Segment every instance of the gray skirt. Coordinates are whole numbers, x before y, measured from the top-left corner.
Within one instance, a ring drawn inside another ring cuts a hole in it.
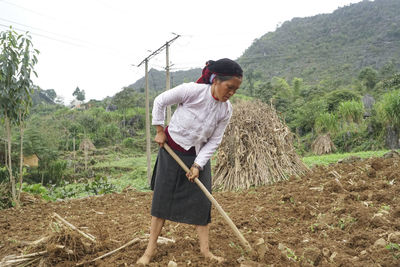
[[[151,188],[154,192],[152,202],[151,215],[157,217],[177,222],[198,225],[206,225],[211,222],[211,203],[205,195],[197,185],[189,181],[184,170],[178,164],[169,154],[165,149],[160,148],[155,165],[151,182]],[[199,175],[199,179],[211,194],[211,168],[209,160]],[[193,163],[196,157],[195,155],[188,155],[174,150],[175,152],[189,168]]]

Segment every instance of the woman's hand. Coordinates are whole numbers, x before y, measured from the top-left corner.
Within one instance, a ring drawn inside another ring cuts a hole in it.
[[[165,142],[166,142],[167,138],[167,137],[162,126],[158,125],[156,126],[157,130],[157,133],[154,139],[155,142],[159,144],[160,147],[163,147]]]
[[[194,182],[194,179],[199,177],[199,168],[198,168],[194,166],[193,165],[190,169],[190,170],[186,175],[190,182]]]

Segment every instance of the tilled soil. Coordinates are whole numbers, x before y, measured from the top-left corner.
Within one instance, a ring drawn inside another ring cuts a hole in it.
[[[393,158],[374,158],[314,167],[310,173],[300,178],[292,177],[289,181],[239,192],[217,192],[213,195],[253,247],[258,252],[254,254],[245,253],[238,240],[218,212],[213,207],[210,233],[211,251],[227,260],[220,266],[305,266],[400,266],[400,252],[394,244],[400,245],[400,158]],[[73,266],[79,262],[88,261],[119,247],[136,237],[144,237],[149,232],[150,222],[150,210],[152,193],[145,193],[132,190],[120,193],[52,203],[37,203],[26,205],[19,209],[0,210],[0,260],[7,255],[37,252],[25,242],[37,240],[54,232],[54,225],[51,227],[51,215],[54,211],[83,231],[96,237],[99,244],[88,249],[74,241],[71,250],[76,250],[69,256],[53,253],[43,256],[47,266]],[[180,266],[213,266],[218,265],[203,258],[200,253],[195,227],[166,221],[161,236],[177,241],[171,244],[161,244],[150,266],[167,266],[170,261],[174,261]],[[145,250],[146,242],[139,242],[105,258],[85,266],[134,266],[136,261]],[[58,237],[57,241],[62,243],[64,239]]]

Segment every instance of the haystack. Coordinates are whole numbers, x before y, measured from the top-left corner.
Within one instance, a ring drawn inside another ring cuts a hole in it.
[[[92,143],[90,139],[86,138],[85,140],[84,138],[80,144],[79,149],[83,151],[85,150],[85,145],[87,150],[95,150],[96,148],[93,143]]]
[[[292,175],[302,175],[308,170],[295,151],[293,144],[293,135],[285,124],[281,121],[273,107],[258,101],[254,102],[240,102],[235,104],[233,114],[230,123],[227,127],[225,134],[217,153],[218,159],[214,171],[214,178],[213,187],[222,190],[229,190],[246,189],[254,186],[258,186],[270,184],[287,179]]]
[[[314,154],[319,155],[328,154],[336,150],[336,148],[333,142],[331,140],[329,132],[328,134],[318,136],[314,141],[311,146],[311,148]]]

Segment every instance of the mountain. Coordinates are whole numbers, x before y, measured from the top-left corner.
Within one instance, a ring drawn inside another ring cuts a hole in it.
[[[370,67],[379,70],[389,65],[394,65],[398,70],[400,66],[400,0],[377,0],[373,2],[365,1],[338,9],[332,13],[305,18],[295,18],[282,24],[275,32],[267,33],[255,41],[244,53],[239,60],[248,76],[258,76],[258,79],[264,79],[269,80],[275,76],[286,78],[289,81],[295,77],[299,77],[308,83],[315,83],[325,79],[338,81],[343,84],[350,83],[352,78],[356,77],[363,68]]]
[[[254,41],[238,60],[244,70],[245,78],[241,88],[252,91],[255,81],[269,81],[276,76],[284,78],[289,81],[296,77],[302,78],[306,84],[315,84],[326,79],[342,85],[350,84],[364,68],[369,67],[382,72],[386,69],[400,70],[400,0],[376,0],[372,2],[365,0],[359,3],[349,5],[338,9],[330,14],[324,14],[303,18],[295,18],[282,24],[276,31],[267,33]],[[200,68],[187,71],[172,72],[172,87],[185,81],[195,81],[201,74]],[[160,91],[165,89],[165,72],[152,69],[149,73],[150,90]],[[144,87],[144,77],[128,87],[138,90]]]
[[[200,67],[195,69],[191,69],[186,71],[182,71],[170,72],[171,84],[171,88],[182,83],[196,81],[201,75],[201,71]],[[154,69],[150,69],[148,74],[149,78],[149,90],[153,91],[158,92],[165,90],[166,86],[166,71],[161,71]],[[143,77],[134,83],[126,87],[131,88],[137,91],[142,91],[145,87],[145,77]]]
[[[33,89],[32,102],[34,106],[42,104],[48,104],[55,105],[56,91],[55,93],[54,89],[50,89],[44,90],[36,86]]]

